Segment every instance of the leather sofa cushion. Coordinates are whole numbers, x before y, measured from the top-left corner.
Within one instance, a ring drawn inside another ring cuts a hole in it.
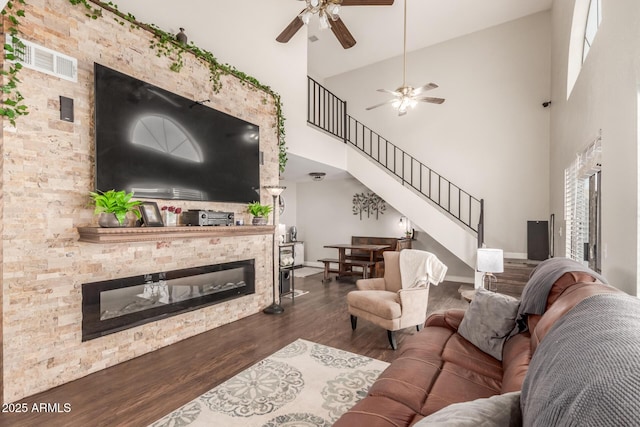
[[[408,426],[414,423],[417,419],[422,417],[417,415],[412,409],[400,402],[386,397],[376,396],[370,396],[360,401],[341,417],[334,425],[334,427],[389,427]]]
[[[570,287],[579,282],[589,283],[590,282],[595,282],[600,283],[592,276],[584,272],[567,272],[560,277],[553,285],[550,290],[547,299],[546,311],[550,308],[561,295]],[[530,314],[527,318],[527,324],[529,331],[534,331],[542,315],[536,315]]]
[[[425,327],[432,326],[437,326],[446,327],[456,332],[465,314],[465,310],[459,309],[451,309],[449,310],[436,312],[429,316],[425,323]]]
[[[528,331],[514,336],[506,341],[503,351],[503,364],[502,362],[503,373],[501,393],[506,393],[521,390],[531,359],[530,338]]]
[[[500,362],[474,345],[458,334],[457,333],[452,336],[444,350],[442,358],[445,361],[460,367],[493,379],[499,381],[502,379],[502,367]]]
[[[434,382],[427,399],[419,412],[423,415],[428,415],[437,411],[453,403],[463,402],[480,398],[489,397],[498,394],[500,390],[500,381],[480,374],[477,372],[463,368],[454,364],[445,362],[440,373]]]
[[[455,329],[447,326],[441,327],[431,325],[405,342],[401,348],[398,357],[381,375],[369,390],[369,396],[386,397],[394,401],[401,401],[412,410],[422,416],[432,413],[449,404],[495,395],[500,392],[502,376],[501,363],[472,345],[458,334]],[[443,321],[447,316],[443,313],[435,316],[442,316]]]
[[[550,308],[546,311],[537,324],[535,329],[531,335],[531,352],[535,353],[538,345],[557,321],[582,300],[593,295],[615,293],[626,295],[622,291],[607,285],[604,285],[598,282],[579,283],[575,283],[565,289]]]
[[[422,359],[407,357],[398,359],[386,369],[369,389],[369,395],[387,397],[393,400],[402,402],[415,412],[420,412],[426,398],[432,386],[433,381],[439,377],[442,361],[435,357],[428,359]]]

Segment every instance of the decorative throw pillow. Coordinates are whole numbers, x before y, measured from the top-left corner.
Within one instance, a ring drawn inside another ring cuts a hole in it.
[[[481,350],[497,359],[502,361],[502,349],[507,338],[514,327],[519,303],[518,299],[502,294],[489,291],[479,287],[458,329],[458,333]]]
[[[483,398],[472,401],[452,404],[424,418],[414,425],[414,427],[475,427],[479,426],[486,427],[517,427],[522,426],[522,416],[520,406],[520,391],[493,396],[489,398]]]

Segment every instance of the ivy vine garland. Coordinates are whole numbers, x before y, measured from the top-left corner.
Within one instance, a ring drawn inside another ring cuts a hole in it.
[[[6,21],[8,24],[8,32],[11,38],[11,43],[5,42],[4,45],[5,57],[10,63],[8,71],[4,69],[0,69],[0,75],[6,76],[6,83],[3,83],[1,87],[3,98],[2,107],[0,107],[0,114],[4,117],[8,119],[11,125],[15,126],[17,117],[29,114],[26,105],[22,104],[24,98],[21,93],[17,90],[17,85],[20,81],[17,77],[18,73],[22,68],[22,64],[18,62],[14,62],[18,57],[24,53],[22,49],[24,48],[17,36],[19,23],[18,17],[25,17],[24,9],[14,10],[15,2],[10,0],[0,14],[4,18],[0,24],[3,28]],[[17,4],[24,5],[25,0],[17,0]]]
[[[238,79],[244,84],[248,84],[272,97],[276,108],[279,155],[279,170],[283,173],[287,160],[285,138],[284,118],[280,96],[268,86],[261,83],[255,78],[248,75],[227,64],[221,64],[211,52],[199,48],[192,42],[185,46],[177,41],[174,35],[168,33],[153,25],[144,24],[137,21],[133,15],[120,12],[115,4],[102,2],[98,0],[69,0],[70,4],[83,6],[87,9],[86,16],[92,19],[96,19],[102,16],[102,8],[115,14],[115,19],[120,25],[124,25],[128,22],[132,28],[144,29],[152,34],[154,38],[150,44],[150,48],[155,49],[157,57],[165,56],[172,60],[170,67],[171,71],[179,72],[184,65],[183,54],[188,53],[207,63],[210,71],[210,79],[214,92],[218,93],[221,88],[221,75],[232,75]],[[14,125],[18,116],[28,114],[27,107],[19,103],[24,99],[17,89],[18,80],[16,76],[22,65],[17,62],[11,66],[9,71],[0,70],[3,75],[8,75],[8,83],[2,86],[2,91],[5,96],[4,104],[0,112],[5,117]],[[7,17],[11,25],[9,29],[14,45],[20,45],[17,37],[19,23],[17,16],[24,17],[24,10],[13,11],[14,2],[9,1],[1,14]],[[5,44],[5,58],[12,61],[19,52],[14,51],[13,45]],[[25,0],[14,0],[21,4],[26,4]],[[92,4],[99,6],[97,9]]]

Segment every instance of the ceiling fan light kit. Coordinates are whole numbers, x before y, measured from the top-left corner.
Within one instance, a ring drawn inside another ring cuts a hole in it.
[[[394,91],[385,89],[378,89],[379,92],[388,93],[396,97],[392,99],[366,108],[367,111],[381,106],[389,104],[398,111],[398,116],[404,116],[409,108],[414,108],[418,102],[425,102],[437,104],[441,104],[446,100],[442,98],[419,96],[425,91],[437,88],[439,86],[433,83],[429,83],[421,87],[415,88],[406,84],[406,66],[407,16],[407,0],[404,0],[404,30],[403,53],[403,81],[402,85]]]
[[[330,20],[335,21],[339,19],[340,4],[341,0],[306,0],[306,8],[297,16],[302,20],[305,25],[308,25],[312,15],[317,14],[319,19],[319,27],[323,30],[331,27]]]
[[[313,15],[318,15],[319,25],[321,30],[330,28],[344,49],[348,49],[356,44],[356,40],[351,34],[341,19],[339,15],[342,6],[377,6],[392,5],[395,0],[305,0],[306,6],[280,34],[276,39],[278,42],[287,43],[297,32],[303,25],[308,25]]]

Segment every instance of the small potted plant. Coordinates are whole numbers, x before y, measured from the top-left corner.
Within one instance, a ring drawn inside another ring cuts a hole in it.
[[[137,219],[140,219],[141,215],[137,207],[143,202],[139,201],[132,201],[133,192],[127,193],[123,191],[110,190],[105,192],[99,191],[89,193],[95,205],[95,209],[94,213],[99,215],[98,223],[102,227],[125,227],[128,225],[126,216],[129,212],[133,213]]]
[[[267,223],[269,213],[272,211],[272,206],[268,205],[263,205],[259,202],[254,202],[249,204],[247,208],[247,212],[253,216],[252,223],[254,225],[266,225]]]

